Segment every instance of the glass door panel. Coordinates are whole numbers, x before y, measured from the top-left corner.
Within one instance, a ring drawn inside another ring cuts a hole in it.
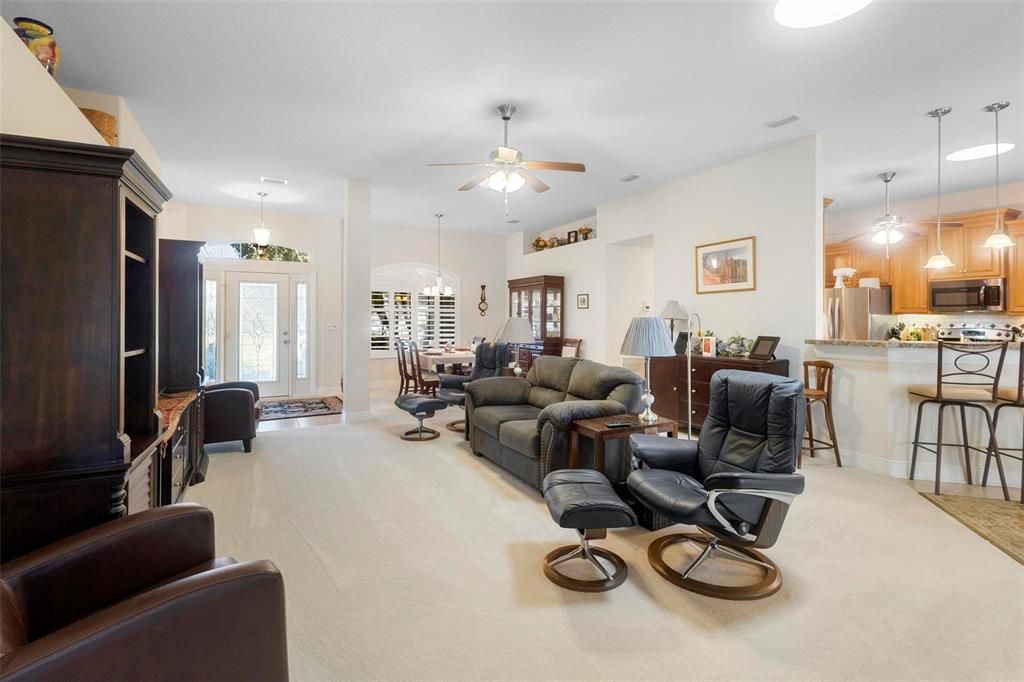
[[[561,292],[557,290],[548,290],[547,295],[546,318],[546,333],[547,337],[562,337],[561,324]]]
[[[229,365],[235,370],[234,374],[238,380],[255,382],[259,385],[261,396],[281,396],[290,394],[292,358],[290,352],[292,345],[289,286],[289,275],[228,272],[228,296],[231,308],[227,319],[232,328],[226,334]]]
[[[538,286],[529,290],[530,300],[530,313],[529,317],[533,331],[534,340],[541,338],[541,323],[542,309],[541,290]]]

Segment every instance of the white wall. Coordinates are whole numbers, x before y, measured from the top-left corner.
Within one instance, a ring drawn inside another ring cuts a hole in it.
[[[2,86],[0,93],[0,128],[4,133],[93,144],[106,145],[105,141],[82,114],[68,96],[29,51],[4,20],[0,29],[0,82]]]
[[[110,114],[117,119],[118,146],[135,150],[158,176],[162,173],[162,162],[131,111],[123,97],[101,93],[70,88],[63,89],[77,107],[95,109]]]
[[[815,335],[820,300],[822,243],[820,171],[821,143],[815,136],[802,138],[627,198],[597,206],[597,239],[580,245],[522,255],[523,234],[510,236],[506,250],[508,277],[532,274],[565,274],[567,290],[591,289],[591,310],[582,320],[570,306],[566,326],[568,336],[583,336],[588,358],[618,364],[618,345],[625,330],[613,329],[607,312],[623,305],[622,298],[632,295],[623,287],[643,276],[635,262],[620,258],[615,244],[651,238],[653,251],[651,311],[657,315],[668,299],[678,299],[687,309],[700,315],[703,325],[723,335],[777,335],[783,338],[777,355],[790,361],[791,375],[799,375],[804,339]],[[749,292],[695,295],[695,245],[748,236],[756,237],[757,290]]]
[[[461,301],[459,308],[461,341],[468,342],[473,336],[482,336],[492,340],[499,326],[507,317],[507,278],[505,272],[505,238],[497,235],[466,232],[442,231],[441,244],[441,264],[444,269],[455,272],[460,277]],[[400,262],[435,263],[437,256],[437,230],[374,225],[371,252],[371,263],[373,268]],[[378,386],[396,383],[397,371],[396,360],[390,358],[370,360],[372,384]],[[488,307],[487,316],[480,316],[478,307],[481,283],[485,285]]]
[[[265,216],[272,229],[272,242],[310,253],[310,264],[316,275],[316,393],[330,393],[339,391],[341,376],[341,284],[342,280],[341,257],[341,218],[334,216],[319,216],[267,210]],[[159,237],[166,238],[199,240],[212,244],[252,241],[252,224],[258,219],[258,206],[248,209],[217,207],[183,203],[171,200],[166,206],[158,221]],[[274,264],[268,264],[268,272],[277,268]]]
[[[843,211],[840,197],[825,213],[825,232],[826,242],[830,243],[869,233],[874,219],[880,217],[884,212],[882,184],[879,180],[879,204],[874,207]],[[995,185],[971,190],[942,195],[943,215],[995,208]],[[909,222],[935,217],[935,196],[925,198],[891,203],[891,212]],[[1024,182],[1004,183],[1000,187],[1000,205],[1005,208],[1014,208],[1024,213]],[[898,191],[897,180],[893,180],[892,194]],[[990,163],[989,159],[976,163]]]

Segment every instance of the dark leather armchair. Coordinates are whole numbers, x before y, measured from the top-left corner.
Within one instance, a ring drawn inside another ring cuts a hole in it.
[[[698,442],[635,434],[628,439],[633,455],[646,467],[632,472],[627,479],[627,488],[639,502],[670,522],[698,526],[702,534],[675,534],[659,537],[650,547],[648,555],[651,564],[663,577],[683,588],[710,596],[732,599],[754,599],[769,596],[781,587],[781,576],[776,565],[755,549],[770,547],[776,542],[790,504],[804,489],[804,476],[794,473],[805,426],[805,400],[800,380],[735,370],[720,370],[711,378],[709,414],[703,424]],[[759,583],[741,586],[725,586],[697,580],[689,575],[716,552],[728,559],[743,561],[758,567],[763,575]],[[703,550],[681,573],[668,566],[662,554],[670,544],[693,542]]]
[[[503,341],[495,343],[479,343],[476,348],[474,362],[471,373],[467,375],[440,374],[440,385],[442,389],[463,389],[466,383],[480,379],[501,376],[501,370],[508,366],[509,358],[509,345]]]
[[[288,680],[284,588],[281,574],[270,561],[235,562],[232,558],[215,558],[212,512],[196,504],[180,504],[145,511],[98,526],[0,565],[0,672],[5,680],[234,680],[239,679]]]
[[[252,382],[236,381],[205,386],[204,415],[204,444],[241,441],[245,452],[251,452],[251,440],[255,437],[261,411],[261,404],[258,384]]]

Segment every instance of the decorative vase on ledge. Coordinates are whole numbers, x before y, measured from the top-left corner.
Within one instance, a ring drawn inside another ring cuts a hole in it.
[[[55,76],[60,62],[60,49],[56,41],[53,37],[53,29],[48,25],[40,21],[26,17],[17,17],[12,20],[15,25],[15,32],[36,58],[42,64],[49,74]]]

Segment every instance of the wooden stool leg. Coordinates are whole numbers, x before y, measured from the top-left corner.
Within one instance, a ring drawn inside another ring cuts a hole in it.
[[[972,475],[972,470],[970,454],[970,448],[968,440],[968,432],[966,423],[967,419],[966,414],[966,406],[960,405],[961,425],[961,430],[964,455],[964,462],[965,476],[968,484],[973,484]]]
[[[825,416],[827,427],[829,432],[833,450],[836,458],[837,467],[842,467],[841,457],[838,446],[833,417],[831,401],[827,399],[824,403]]]

